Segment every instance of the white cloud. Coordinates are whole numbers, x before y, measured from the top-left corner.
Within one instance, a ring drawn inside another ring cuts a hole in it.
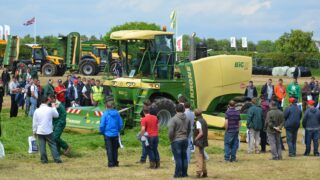
[[[243,6],[240,6],[239,14],[240,13],[242,15],[251,15],[255,14],[260,10],[266,8],[264,9],[269,9],[271,6],[271,1],[266,1],[260,2],[256,0],[253,0],[251,1],[247,4]]]

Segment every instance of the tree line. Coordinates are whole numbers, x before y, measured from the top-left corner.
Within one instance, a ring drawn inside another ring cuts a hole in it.
[[[247,55],[262,59],[271,59],[279,64],[299,64],[306,61],[306,59],[320,59],[319,51],[313,39],[313,32],[307,32],[297,29],[286,32],[275,41],[267,40],[261,40],[257,42],[248,41],[248,48],[242,48],[240,39],[236,39],[237,49],[230,47],[230,39],[217,39],[210,37],[202,39],[198,37],[194,38],[196,43],[202,43],[206,44],[210,55],[223,54],[234,54]],[[120,30],[161,30],[161,26],[154,23],[138,22],[129,22],[121,25],[115,26],[105,33],[103,37],[81,35],[81,41],[93,41],[100,40],[109,45],[113,44],[109,37],[112,32]],[[41,37],[37,35],[37,43],[48,48],[49,55],[58,47],[59,36],[50,35]],[[183,35],[183,51],[189,51],[190,43],[190,35]],[[20,38],[21,45],[33,43],[34,41],[33,37],[29,35]],[[24,50],[23,46],[20,50],[20,57],[27,57],[27,54],[31,54]]]

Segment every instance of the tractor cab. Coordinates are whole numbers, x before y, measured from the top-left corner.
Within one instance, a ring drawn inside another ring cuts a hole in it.
[[[170,32],[145,30],[129,30],[127,31],[121,31],[115,32],[111,34],[110,38],[118,42],[118,53],[120,57],[122,69],[122,74],[119,76],[126,77],[141,77],[153,79],[173,79],[174,60],[175,56],[173,42],[173,33]]]

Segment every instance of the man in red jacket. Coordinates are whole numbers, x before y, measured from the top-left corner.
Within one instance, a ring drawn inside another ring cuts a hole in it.
[[[57,88],[56,86],[54,90],[57,96],[56,96],[59,102],[61,102],[65,107],[65,95],[66,89],[64,85],[63,84],[61,79],[59,79],[58,81],[58,85]]]

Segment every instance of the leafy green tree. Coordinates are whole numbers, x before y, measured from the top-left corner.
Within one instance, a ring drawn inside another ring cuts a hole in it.
[[[154,23],[138,22],[127,22],[127,23],[120,25],[112,27],[106,34],[104,37],[105,40],[109,43],[111,43],[110,38],[111,33],[115,31],[124,30],[160,30],[160,26]]]
[[[302,52],[316,52],[317,50],[314,41],[312,40],[313,34],[312,32],[305,32],[301,30],[291,30],[291,32],[289,33],[284,33],[276,42],[276,49],[281,52],[287,53]]]
[[[261,40],[260,42],[259,40],[256,46],[256,50],[260,53],[274,52],[276,49],[275,43],[273,41],[269,40]]]

